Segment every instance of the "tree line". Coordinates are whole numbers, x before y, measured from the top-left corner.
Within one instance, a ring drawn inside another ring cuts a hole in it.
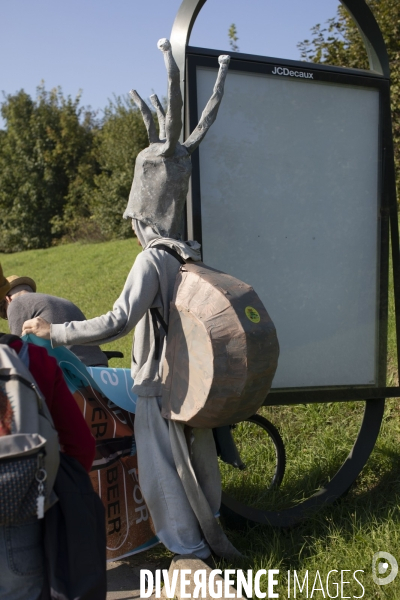
[[[42,84],[38,89],[35,100],[22,90],[13,95],[7,95],[1,105],[1,113],[5,122],[5,129],[0,131],[0,251],[9,252],[46,247],[63,241],[88,240],[105,240],[130,236],[130,224],[121,218],[128,198],[137,154],[149,143],[140,113],[129,98],[116,98],[107,105],[100,119],[91,111],[81,106],[80,98],[64,97],[60,88],[47,91]],[[369,69],[366,51],[357,27],[344,7],[340,5],[336,15],[323,26],[319,24],[312,28],[312,38],[298,44],[302,60],[363,69]],[[398,185],[400,182],[400,0],[367,0],[378,22],[384,37],[390,60],[392,115]],[[236,25],[232,24],[227,33],[232,49],[238,49]]]
[[[101,119],[96,118],[94,112],[81,106],[80,98],[64,97],[60,88],[48,91],[41,85],[34,100],[22,90],[13,95],[7,95],[1,106],[1,112],[6,128],[0,131],[0,251],[9,252],[46,247],[64,240],[102,240],[127,237],[131,231],[130,224],[122,218],[131,186],[136,155],[149,144],[141,115],[129,99],[116,98],[108,104]]]
[[[336,16],[328,20],[325,26],[318,24],[312,28],[312,38],[298,44],[302,59],[311,62],[354,68],[369,69],[367,53],[361,36],[355,23],[345,8],[342,5],[338,7]],[[374,15],[382,32],[389,58],[391,79],[391,101],[392,123],[394,145],[398,199],[400,191],[400,4],[399,0],[366,0]]]

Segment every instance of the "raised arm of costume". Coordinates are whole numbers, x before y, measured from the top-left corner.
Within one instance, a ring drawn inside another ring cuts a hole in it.
[[[53,348],[61,345],[86,344],[100,344],[107,343],[125,336],[132,330],[152,305],[159,288],[159,277],[155,266],[147,253],[140,253],[137,258],[129,274],[121,294],[115,303],[112,310],[101,316],[84,321],[73,321],[68,323],[51,325],[51,341]]]

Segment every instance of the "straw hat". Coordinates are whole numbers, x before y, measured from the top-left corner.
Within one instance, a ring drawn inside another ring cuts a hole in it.
[[[11,287],[9,282],[4,278],[3,271],[1,265],[0,266],[0,300],[2,300],[6,295],[10,289]]]
[[[7,276],[6,280],[9,284],[10,288],[9,289],[11,290],[16,287],[20,285],[27,285],[31,287],[34,293],[35,291],[36,293],[36,284],[34,280],[29,277],[24,276],[22,277],[16,275],[12,275],[8,277]],[[8,293],[6,292],[3,297]]]

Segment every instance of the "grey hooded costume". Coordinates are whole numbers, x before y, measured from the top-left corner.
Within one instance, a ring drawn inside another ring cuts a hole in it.
[[[178,554],[194,554],[201,558],[207,558],[211,552],[204,538],[196,515],[191,506],[176,467],[175,457],[180,440],[186,443],[182,424],[164,420],[161,415],[161,366],[165,351],[165,334],[160,328],[160,341],[161,355],[159,361],[154,358],[155,345],[153,327],[149,308],[156,307],[168,325],[169,305],[172,298],[176,275],[181,264],[172,256],[163,250],[157,248],[156,242],[170,245],[184,258],[200,259],[199,245],[195,242],[191,245],[171,239],[162,238],[150,228],[136,223],[136,231],[145,251],[139,254],[129,274],[122,292],[111,311],[104,315],[86,321],[72,322],[61,325],[51,324],[51,341],[53,347],[70,343],[106,343],[124,336],[136,326],[132,357],[133,390],[138,395],[135,419],[135,434],[138,456],[138,465],[141,489],[152,517],[157,535],[168,549]],[[191,461],[207,512],[208,522],[218,513],[221,499],[221,484],[215,446],[211,430],[197,429],[194,433],[191,450],[192,456]],[[218,544],[212,544],[217,552]],[[187,467],[190,468],[187,455]]]
[[[150,309],[156,307],[166,323],[169,321],[169,308],[180,263],[176,258],[157,246],[162,244],[172,248],[185,259],[200,260],[200,245],[196,242],[182,242],[183,212],[191,169],[190,155],[199,144],[216,117],[223,93],[223,88],[230,57],[219,57],[220,67],[213,94],[202,115],[198,126],[183,144],[179,143],[182,103],[179,71],[174,60],[168,40],[160,40],[158,46],[163,51],[169,79],[168,109],[165,115],[157,96],[152,96],[152,102],[158,113],[160,132],[158,137],[150,110],[136,92],[130,93],[141,110],[151,144],[137,156],[130,199],[123,217],[132,219],[135,231],[144,250],[137,258],[129,274],[122,292],[111,311],[99,317],[82,322],[74,322],[51,326],[51,345],[107,343],[125,336],[136,326],[132,357],[133,390],[138,396],[135,421],[135,435],[137,447],[140,484],[159,539],[172,551],[181,554],[192,553],[203,559],[210,555],[210,547],[221,556],[230,556],[237,553],[215,520],[221,502],[221,485],[216,451],[211,430],[201,429],[193,430],[189,457],[183,423],[163,420],[160,412],[161,398],[162,363],[165,353],[165,332],[160,328],[160,358],[155,358],[155,339]]]

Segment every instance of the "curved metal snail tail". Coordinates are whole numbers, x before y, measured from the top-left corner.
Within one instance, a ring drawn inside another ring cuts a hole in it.
[[[164,140],[166,138],[165,127],[165,113],[157,95],[155,94],[150,96],[150,100],[152,104],[156,110],[159,124],[159,136],[160,140]]]
[[[147,105],[135,90],[131,90],[129,93],[131,97],[140,110],[147,132],[150,144],[160,142],[156,129],[154,121],[150,110]]]
[[[166,142],[160,154],[163,156],[173,156],[176,145],[179,140],[182,127],[182,119],[181,114],[183,103],[180,85],[180,72],[172,54],[171,44],[166,38],[162,38],[157,45],[163,53],[168,76],[168,100],[167,111],[165,119],[165,126]]]
[[[221,55],[218,59],[220,66],[216,82],[213,91],[213,93],[204,110],[197,126],[187,139],[183,144],[190,154],[198,147],[209,129],[216,119],[218,111],[224,92],[224,85],[229,65],[230,59],[230,55]]]

